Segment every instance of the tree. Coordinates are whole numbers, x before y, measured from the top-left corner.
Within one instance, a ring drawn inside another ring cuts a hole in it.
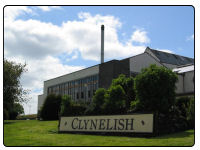
[[[120,85],[123,89],[125,93],[125,102],[126,100],[125,105],[126,111],[130,109],[130,105],[131,101],[134,101],[135,99],[134,83],[134,79],[133,77],[129,77],[127,78],[124,74],[120,74],[118,78],[112,80],[111,88],[113,86],[115,86]]]
[[[125,93],[122,87],[120,86],[122,85],[117,85],[115,86],[111,86],[108,90],[105,95],[105,101],[103,105],[103,109],[104,113],[108,115],[113,114],[121,114],[125,113]]]
[[[159,67],[155,65],[150,65],[150,67],[143,69],[141,73],[140,74],[136,76],[135,80],[134,85],[136,93],[136,99],[139,100],[138,106],[139,105],[141,110],[152,112],[160,113],[164,113],[165,114],[169,112],[172,107],[175,103],[175,88],[176,88],[175,84],[178,79],[176,74],[169,69],[168,69],[164,67]]]
[[[21,74],[27,71],[26,68],[25,70],[26,64],[14,63],[16,62],[9,61],[5,59],[4,61],[4,65],[3,82],[3,97],[4,114],[5,112],[4,116],[8,116],[9,119],[10,112],[15,108],[16,103],[22,103],[27,101],[29,100],[25,97],[28,93],[28,91],[24,90],[21,85],[20,82]]]
[[[18,103],[14,103],[14,107],[13,108],[10,112],[9,118],[10,117],[9,119],[13,119],[11,120],[16,119],[17,116],[24,113],[24,109],[22,105]]]
[[[86,105],[82,103],[77,103],[73,101],[69,95],[64,95],[63,97],[62,95],[61,105],[60,116],[79,116],[84,115],[84,113],[86,110]]]
[[[103,105],[105,101],[105,99],[106,89],[102,88],[98,88],[100,89],[97,89],[94,96],[93,97],[92,102],[86,110],[86,112],[84,113],[91,115],[98,115],[103,114]]]
[[[60,95],[51,94],[47,96],[43,105],[41,109],[40,116],[43,120],[56,120],[60,117],[59,116],[61,101],[61,97],[62,99],[61,95]]]

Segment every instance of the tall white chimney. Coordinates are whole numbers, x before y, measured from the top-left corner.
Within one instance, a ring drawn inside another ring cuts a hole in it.
[[[101,25],[101,63],[104,63],[104,25]]]

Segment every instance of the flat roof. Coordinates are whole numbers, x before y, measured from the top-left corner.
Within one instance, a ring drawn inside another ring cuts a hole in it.
[[[194,65],[190,65],[186,66],[177,68],[175,68],[171,71],[178,73],[183,73],[187,72],[194,71]]]
[[[90,67],[84,68],[80,70],[79,70],[66,74],[60,76],[50,79],[43,81],[45,82],[59,78],[64,76],[72,74],[78,72],[91,68],[97,66],[101,65],[99,64],[91,66]],[[114,61],[120,61],[118,60],[114,59],[107,62],[105,62],[103,63],[108,63]]]

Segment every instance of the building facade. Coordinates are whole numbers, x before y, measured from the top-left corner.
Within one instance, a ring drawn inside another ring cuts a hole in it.
[[[107,88],[111,85],[112,79],[117,78],[120,74],[124,74],[128,77],[130,76],[134,76],[140,73],[143,68],[149,67],[149,65],[154,64],[158,66],[163,66],[172,69],[178,68],[180,66],[191,64],[194,64],[194,59],[174,54],[168,53],[163,52],[151,49],[148,46],[144,52],[144,53],[131,57],[121,60],[113,60],[106,62],[84,69],[68,74],[52,79],[45,81],[44,82],[43,94],[38,96],[38,110],[41,108],[47,95],[52,94],[70,95],[72,99],[76,102],[91,102],[93,96],[95,92],[98,88]],[[184,76],[185,81],[184,85],[188,85],[191,87],[187,87],[192,92],[194,92],[194,83],[191,85],[187,83],[187,76],[194,77],[194,69],[193,74],[191,73]],[[180,94],[186,92],[180,88],[183,80],[180,73],[176,72],[179,74],[179,81],[177,84],[178,87],[176,92]]]

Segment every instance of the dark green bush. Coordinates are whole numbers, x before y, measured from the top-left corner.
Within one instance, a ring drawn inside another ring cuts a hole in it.
[[[79,116],[84,115],[84,113],[86,109],[86,108],[85,104],[77,103],[73,102],[70,96],[66,95],[65,94],[62,98],[61,107],[60,116]]]
[[[14,107],[10,110],[9,111],[9,119],[14,120],[18,117],[16,116],[20,116],[19,115],[24,113],[24,109],[22,105],[18,103],[14,103],[13,106]]]
[[[117,78],[112,80],[111,88],[113,86],[120,85],[123,89],[125,93],[124,92],[125,96],[125,108],[127,112],[130,108],[131,101],[134,101],[135,99],[134,83],[134,78],[132,77],[127,77],[123,74],[122,74]]]
[[[8,110],[4,108],[3,111],[3,116],[4,120],[8,120],[9,118],[9,114]]]
[[[155,127],[156,131],[155,131],[157,134],[170,133],[172,132],[183,131],[187,129],[194,128],[194,98],[188,97],[181,97],[176,99],[175,105],[171,108],[167,114],[160,114],[156,116],[155,121]]]
[[[57,120],[59,116],[61,101],[61,96],[59,95],[51,94],[47,96],[43,105],[41,109],[40,116],[43,120]]]
[[[194,99],[193,97],[189,97],[185,96],[186,97],[181,97],[176,99],[176,101],[175,106],[177,110],[177,114],[180,115],[177,117],[181,118],[182,122],[177,123],[178,126],[182,126],[182,124],[185,124],[185,126],[179,129],[194,128],[194,118],[195,120],[194,115],[195,117],[194,110]]]
[[[122,85],[117,85],[115,86],[111,86],[110,88],[105,95],[105,103],[103,105],[103,109],[104,113],[108,115],[113,114],[124,114],[125,112],[125,93],[122,87],[120,86]]]
[[[194,97],[191,97],[190,99],[191,103],[190,107],[191,105],[190,111],[189,124],[189,128],[190,128],[194,129],[195,125],[195,102]]]
[[[136,93],[136,99],[140,101],[139,102],[138,104],[141,110],[143,109],[143,110],[156,113],[164,113],[164,114],[168,113],[172,106],[174,105],[175,101],[175,88],[176,88],[175,84],[177,80],[177,75],[169,69],[168,69],[164,67],[159,67],[155,65],[150,65],[150,67],[143,69],[141,73],[135,77],[134,86]]]
[[[98,88],[100,89],[97,89],[94,96],[93,97],[92,102],[87,108],[85,112],[86,115],[98,115],[103,114],[103,105],[105,101],[105,99],[106,89],[102,88]]]

